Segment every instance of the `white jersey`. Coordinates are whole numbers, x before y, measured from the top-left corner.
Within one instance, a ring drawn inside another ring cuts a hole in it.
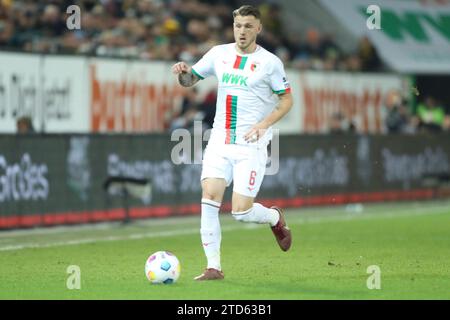
[[[238,54],[234,43],[214,46],[192,67],[193,74],[202,79],[212,76],[217,76],[218,84],[216,111],[210,142],[230,144],[247,144],[243,137],[251,128],[251,127],[261,121],[272,112],[278,102],[277,94],[290,93],[290,86],[284,70],[283,64],[279,58],[265,49],[258,45],[256,51],[250,54]],[[273,134],[270,127],[260,140],[268,143]]]

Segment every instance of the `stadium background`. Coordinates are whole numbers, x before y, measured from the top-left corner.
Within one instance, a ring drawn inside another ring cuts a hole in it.
[[[232,41],[231,11],[243,1],[65,1],[18,1],[2,0],[0,10],[0,229],[125,219],[125,205],[131,218],[192,214],[199,214],[200,164],[187,164],[201,158],[200,145],[192,142],[192,154],[184,154],[181,165],[174,165],[170,152],[179,141],[170,134],[180,127],[200,134],[210,127],[214,116],[215,81],[202,81],[196,88],[186,89],[179,86],[170,71],[171,64],[178,59],[193,63],[215,44]],[[366,27],[368,1],[349,0],[336,2],[322,1],[295,1],[249,2],[260,6],[264,28],[258,42],[284,60],[293,90],[294,108],[276,127],[280,132],[280,166],[278,175],[267,175],[260,194],[262,203],[276,203],[285,207],[369,202],[373,201],[426,199],[448,196],[446,186],[450,172],[450,95],[450,31],[446,22],[450,14],[449,1],[378,1],[382,9],[381,30]],[[151,193],[125,199],[122,193],[113,194],[103,187],[108,177],[147,179],[151,185]],[[81,30],[68,30],[66,10],[73,3],[81,8]],[[199,129],[194,131],[194,122],[204,120]],[[230,209],[228,193],[223,211]]]
[[[280,251],[267,225],[238,224],[230,215],[230,189],[221,209],[223,281],[192,282],[205,265],[199,234],[200,207],[201,133],[206,133],[214,118],[215,83],[211,78],[188,90],[179,86],[169,69],[178,59],[193,63],[214,44],[232,41],[231,11],[244,1],[156,0],[0,1],[0,299],[111,299],[182,300],[203,299],[248,300],[330,299],[450,299],[450,201],[449,197],[450,153],[450,4],[448,0],[357,0],[245,1],[260,6],[264,28],[259,42],[284,61],[295,101],[291,112],[279,123],[270,155],[279,153],[278,174],[266,176],[258,199],[262,204],[283,206],[293,237],[293,247],[287,252]],[[183,266],[180,279],[172,286],[151,286],[144,275],[144,264],[151,253],[161,250],[173,251]],[[80,6],[81,30],[68,30],[66,9],[73,4]],[[367,8],[376,3],[381,9],[381,29],[369,30]],[[191,132],[191,144],[181,154],[179,137]],[[79,267],[79,289],[74,287],[72,268]],[[378,287],[372,280],[374,267],[380,270]],[[268,170],[276,169],[277,161],[268,163]],[[163,309],[167,317],[177,310]]]

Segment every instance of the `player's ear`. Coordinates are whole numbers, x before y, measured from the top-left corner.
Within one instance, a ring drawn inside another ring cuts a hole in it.
[[[258,27],[257,30],[257,34],[259,34],[262,30],[262,23],[260,22]]]

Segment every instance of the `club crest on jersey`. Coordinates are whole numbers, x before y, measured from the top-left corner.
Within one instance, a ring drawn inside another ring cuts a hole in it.
[[[260,63],[255,61],[255,62],[252,63],[250,67],[251,71],[255,72],[259,70],[260,68]]]

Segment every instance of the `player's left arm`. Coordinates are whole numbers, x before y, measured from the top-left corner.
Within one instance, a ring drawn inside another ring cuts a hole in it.
[[[260,122],[254,125],[244,137],[247,142],[251,142],[255,140],[254,138],[256,135],[256,140],[263,135],[266,129],[267,129],[277,122],[287,114],[290,110],[292,108],[293,102],[292,94],[289,92],[281,94],[278,95],[279,99],[279,103],[271,113],[265,118]]]

